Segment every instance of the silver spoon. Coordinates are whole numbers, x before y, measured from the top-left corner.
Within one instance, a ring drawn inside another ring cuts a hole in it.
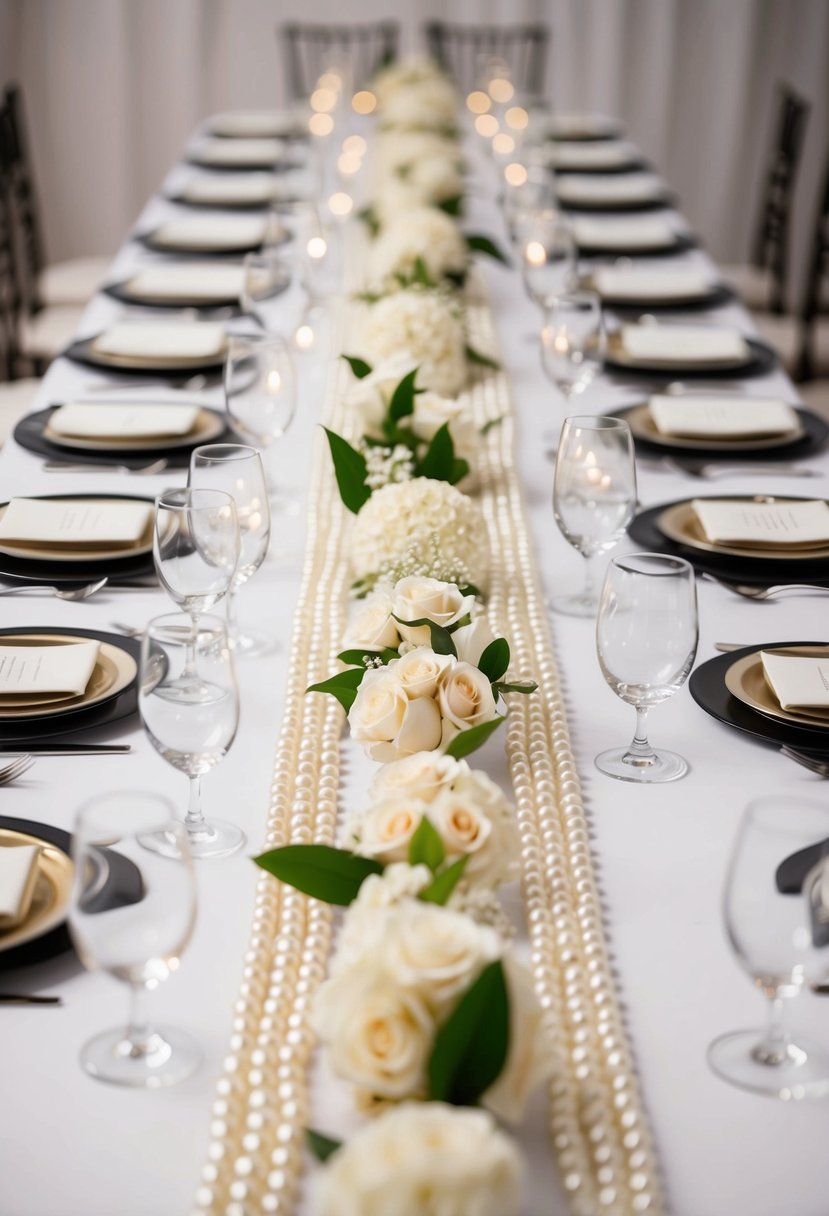
[[[49,585],[23,583],[18,586],[0,589],[0,596],[20,594],[36,591],[48,591],[61,600],[73,602],[82,601],[93,595],[107,584],[109,578],[105,577],[92,583],[76,586],[61,587]]]

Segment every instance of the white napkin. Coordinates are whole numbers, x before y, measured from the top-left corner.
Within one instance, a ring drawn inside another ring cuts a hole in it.
[[[708,295],[713,285],[713,279],[706,270],[694,267],[670,270],[652,270],[633,268],[602,267],[596,270],[592,277],[595,288],[603,297],[615,299],[669,300],[673,298],[689,298]]]
[[[664,183],[654,174],[633,174],[616,175],[569,175],[557,178],[555,188],[560,201],[576,205],[582,202],[586,204],[597,203],[626,203],[655,200],[663,197],[665,190]]]
[[[804,546],[809,547],[829,542],[829,505],[822,500],[777,502],[694,500],[691,505],[710,543],[735,543],[746,546],[774,548]]]
[[[769,398],[737,399],[736,398],[701,395],[656,395],[650,398],[649,411],[659,431],[666,435],[734,438],[783,434],[797,429],[798,424],[796,412],[783,401]]]
[[[578,136],[596,136],[603,135],[618,129],[618,124],[611,118],[602,114],[582,113],[558,114],[552,118],[549,127],[549,132],[552,138],[572,138]]]
[[[29,694],[63,693],[78,696],[85,690],[95,667],[100,645],[96,640],[57,645],[31,646],[0,645],[0,697],[11,697]]]
[[[666,220],[653,217],[635,217],[618,219],[578,217],[573,221],[573,229],[577,244],[582,247],[633,250],[644,248],[670,248],[676,244],[676,232]]]
[[[56,434],[67,437],[129,439],[185,436],[192,431],[200,412],[198,407],[172,404],[139,404],[100,401],[94,403],[70,402],[58,408],[49,419],[49,429]]]
[[[829,710],[829,657],[788,656],[772,652],[761,651],[761,659],[766,680],[784,710],[799,708]]]
[[[0,931],[6,931],[21,923],[27,915],[36,881],[39,849],[37,845],[18,845],[7,847],[0,847]]]
[[[272,202],[276,196],[276,184],[272,175],[257,174],[231,175],[223,177],[191,176],[179,194],[186,201],[219,205],[266,205]]]
[[[205,164],[228,166],[247,165],[268,166],[276,163],[284,154],[285,146],[283,142],[275,139],[243,138],[230,140],[221,138],[206,140],[197,145],[194,151],[194,158]]]
[[[740,332],[728,327],[638,324],[622,326],[621,340],[624,351],[633,360],[683,364],[696,363],[713,364],[718,363],[737,364],[748,359],[749,350]]]
[[[167,324],[116,324],[96,338],[93,345],[101,353],[118,356],[145,358],[190,359],[217,357],[223,353],[226,343],[225,328],[219,324],[203,322],[188,323],[172,322]]]
[[[239,110],[220,113],[211,118],[209,124],[211,130],[227,137],[240,138],[274,138],[292,134],[302,129],[302,122],[299,116],[288,111],[264,110]]]
[[[552,166],[559,169],[612,168],[627,164],[638,159],[637,149],[629,143],[619,140],[579,142],[575,141],[559,145],[552,150],[551,160]]]
[[[166,300],[175,300],[184,298],[207,302],[214,301],[225,301],[239,297],[244,281],[244,267],[235,265],[217,265],[213,263],[157,265],[144,267],[125,282],[124,289],[135,299]]]
[[[137,543],[145,534],[152,518],[153,508],[151,503],[110,500],[70,500],[13,498],[0,521],[0,540],[11,542],[69,546],[91,544],[131,545]]]
[[[158,247],[202,249],[206,248],[225,249],[246,249],[259,244],[265,239],[266,221],[258,216],[234,216],[207,215],[188,217],[164,222],[153,233],[153,243]]]

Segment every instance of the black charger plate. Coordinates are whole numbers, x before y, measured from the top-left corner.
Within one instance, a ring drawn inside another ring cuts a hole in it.
[[[791,462],[819,451],[829,438],[829,425],[818,415],[807,409],[795,407],[803,433],[793,438],[781,436],[778,443],[760,448],[697,446],[691,443],[673,444],[666,438],[664,442],[653,442],[634,433],[634,443],[637,451],[650,458],[669,457],[699,459],[712,463],[746,463],[757,462],[763,464],[779,461]],[[645,403],[638,403],[612,412],[611,416],[623,419],[632,411]]]
[[[140,872],[132,861],[120,854],[104,849],[108,867],[106,879],[95,901],[95,911],[104,911],[136,903],[143,899],[145,892]],[[0,972],[45,961],[74,949],[65,920],[64,921],[40,936],[0,953]],[[71,834],[54,826],[24,819],[0,816],[0,828],[29,834],[50,843],[67,855],[71,855]]]
[[[570,165],[559,167],[553,163],[549,166],[554,172],[562,174],[592,175],[605,174],[610,174],[614,175],[633,172],[643,172],[652,168],[651,164],[640,155],[622,163],[585,166],[576,166]],[[582,142],[580,141],[563,141],[557,140],[553,143]]]
[[[185,157],[185,161],[201,169],[219,173],[232,172],[247,172],[280,173],[303,168],[304,162],[295,158],[277,158],[274,162],[266,161],[241,162],[230,164],[218,164],[212,161],[200,159],[196,152]]]
[[[617,213],[641,213],[669,209],[676,205],[676,197],[666,190],[663,194],[637,199],[607,201],[570,201],[559,198],[559,206],[565,211],[575,213],[610,215]]]
[[[679,363],[669,366],[652,366],[634,365],[616,361],[610,352],[605,359],[605,367],[615,376],[629,376],[638,380],[649,379],[664,380],[667,376],[673,379],[699,380],[742,378],[766,374],[776,367],[778,360],[776,353],[769,345],[752,338],[744,338],[750,352],[747,362],[737,365],[684,365]]]
[[[706,311],[720,306],[729,302],[734,298],[731,289],[724,283],[715,285],[704,295],[695,295],[687,297],[675,297],[669,300],[655,300],[651,298],[636,299],[628,297],[616,297],[601,295],[602,305],[618,313],[639,312],[662,313],[700,311]],[[595,291],[595,289],[589,281],[583,285]]]
[[[98,335],[94,335],[88,338],[77,340],[62,352],[64,356],[74,361],[114,375],[124,374],[131,377],[147,375],[157,380],[162,375],[173,380],[196,373],[220,371],[224,367],[225,353],[207,358],[182,359],[173,363],[162,360],[154,363],[151,359],[129,360],[126,356],[114,360],[98,355],[93,345]]]
[[[677,232],[673,243],[669,245],[660,244],[652,246],[644,246],[633,249],[629,247],[595,246],[584,244],[578,244],[578,255],[583,258],[600,258],[627,257],[631,258],[670,257],[683,253],[697,246],[698,242],[697,238],[691,233]]]
[[[130,294],[125,288],[129,279],[108,284],[101,289],[103,293],[131,307],[138,308],[145,307],[154,311],[161,309],[177,312],[187,309],[205,313],[214,313],[219,312],[229,318],[240,314],[238,297],[229,295],[225,298],[217,299],[207,302],[195,300],[191,298],[182,298],[170,300],[166,298],[138,298]]]

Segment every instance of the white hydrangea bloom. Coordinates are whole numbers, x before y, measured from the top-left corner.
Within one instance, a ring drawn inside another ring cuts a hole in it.
[[[454,220],[439,208],[421,207],[406,211],[391,220],[371,247],[368,262],[369,279],[372,284],[381,286],[397,275],[407,277],[413,274],[418,260],[422,260],[430,279],[436,282],[448,275],[465,273],[470,258],[463,234]]]
[[[423,56],[413,55],[396,60],[380,70],[371,83],[380,108],[399,91],[405,91],[413,86],[436,80],[445,80],[444,73],[434,61]]]
[[[396,90],[386,98],[379,110],[381,127],[407,130],[444,131],[453,130],[457,122],[458,98],[453,86],[444,78],[435,78],[411,83],[407,88]]]
[[[420,366],[418,385],[449,397],[455,397],[464,386],[467,376],[464,328],[451,303],[441,293],[407,288],[381,299],[368,310],[357,341],[359,351],[371,363],[375,365],[394,356],[405,357]]]
[[[440,157],[458,164],[460,157],[457,142],[453,139],[437,133],[424,131],[396,131],[378,133],[372,146],[373,160],[377,174],[391,174],[401,166],[407,166],[429,157]]]

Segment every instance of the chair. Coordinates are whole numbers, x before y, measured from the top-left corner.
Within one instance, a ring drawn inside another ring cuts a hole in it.
[[[791,205],[810,105],[785,84],[779,86],[780,96],[775,133],[763,193],[761,210],[750,263],[722,266],[723,275],[749,308],[782,314],[785,310]]]
[[[41,382],[34,378],[14,379],[18,358],[17,335],[19,308],[14,258],[14,234],[10,205],[10,186],[5,156],[0,155],[0,445],[8,437],[18,420],[32,408]],[[2,141],[2,122],[0,122],[0,141]]]
[[[279,26],[277,32],[283,46],[286,74],[292,99],[305,99],[312,93],[321,74],[338,65],[347,65],[351,71],[350,85],[354,91],[363,88],[374,74],[398,55],[399,25],[397,21],[382,21],[364,24],[336,25],[290,22]]]
[[[460,25],[431,20],[424,27],[424,35],[428,52],[453,79],[464,95],[480,85],[482,61],[486,58],[502,60],[508,69],[511,81],[521,95],[538,98],[543,97],[550,27],[541,24],[493,25]]]
[[[107,272],[110,259],[103,257],[81,257],[46,265],[45,252],[34,180],[28,148],[21,90],[15,83],[5,88],[5,104],[7,116],[11,178],[21,232],[21,242],[26,278],[25,291],[35,310],[43,305],[84,305],[95,293]]]

